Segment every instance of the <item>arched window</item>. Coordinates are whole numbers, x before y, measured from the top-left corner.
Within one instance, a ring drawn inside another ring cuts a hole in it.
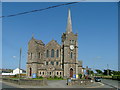
[[[30,67],[30,77],[32,74],[32,69]]]
[[[51,57],[54,57],[54,49],[52,49],[51,52]]]
[[[60,74],[61,76],[61,71]]]
[[[70,58],[73,59],[73,53],[71,51],[70,56]]]
[[[44,71],[43,74],[44,76]]]
[[[49,57],[49,50],[47,50],[46,53],[46,57]]]
[[[59,57],[59,50],[57,50],[56,55],[56,57]]]
[[[48,62],[46,62],[46,65],[48,65]]]
[[[56,62],[56,65],[60,64],[58,63],[60,62]]]
[[[58,71],[57,74],[58,76]]]
[[[54,65],[54,63],[55,62],[51,61],[51,65]]]
[[[40,74],[41,76],[41,71]]]
[[[50,76],[52,74],[50,71]]]
[[[38,56],[38,58],[41,58],[41,53],[39,51]]]
[[[32,52],[31,54],[31,60],[32,58]]]

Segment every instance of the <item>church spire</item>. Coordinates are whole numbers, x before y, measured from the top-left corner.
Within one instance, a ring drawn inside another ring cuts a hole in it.
[[[68,9],[68,14],[67,27],[66,32],[68,33],[72,32],[72,27],[71,14],[70,9]]]

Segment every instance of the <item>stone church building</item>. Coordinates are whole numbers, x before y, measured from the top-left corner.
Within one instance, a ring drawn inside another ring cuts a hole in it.
[[[78,36],[77,32],[75,35],[72,31],[72,25],[70,9],[68,11],[68,18],[66,32],[62,34],[61,39],[62,44],[61,45],[56,42],[55,40],[51,40],[48,44],[45,45],[42,41],[43,40],[36,40],[33,36],[32,39],[29,41],[28,46],[28,52],[27,67],[27,77],[30,78],[34,75],[36,75],[38,78],[39,76],[46,77],[54,77],[54,76],[67,78],[69,77],[73,77],[74,74],[78,75],[79,74],[83,74],[82,63],[81,61],[78,61]]]

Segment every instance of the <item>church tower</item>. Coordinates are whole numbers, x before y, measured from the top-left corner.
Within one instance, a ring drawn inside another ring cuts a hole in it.
[[[78,35],[73,33],[72,30],[72,26],[71,13],[69,8],[68,12],[68,16],[67,25],[66,31],[67,32],[63,33],[62,38],[62,51],[61,49],[62,53],[62,57],[63,67],[64,72],[63,70],[63,76],[67,78],[69,77],[73,77],[73,75],[78,74],[78,58],[77,60],[78,56],[78,43],[77,39]]]

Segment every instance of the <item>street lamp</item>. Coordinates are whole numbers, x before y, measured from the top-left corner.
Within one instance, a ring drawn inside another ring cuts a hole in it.
[[[20,80],[20,74],[21,62],[21,58],[22,48],[20,48],[20,54],[19,65],[19,82]],[[19,83],[20,85],[20,82]]]

